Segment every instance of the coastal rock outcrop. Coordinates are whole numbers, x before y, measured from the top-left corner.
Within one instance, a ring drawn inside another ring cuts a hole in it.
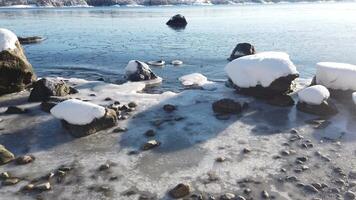
[[[136,60],[130,60],[128,64],[125,69],[126,77],[129,81],[135,82],[140,81],[145,81],[155,79],[159,78],[158,77],[150,68],[146,63]]]
[[[186,19],[183,15],[179,14],[178,14],[174,16],[168,21],[167,21],[166,25],[170,26],[172,28],[176,29],[180,29],[185,28],[187,24],[188,24]]]
[[[29,44],[39,43],[42,42],[44,39],[42,37],[36,36],[33,36],[29,37],[18,37],[18,39],[21,45],[22,43],[22,45]]]
[[[52,96],[65,96],[71,94],[78,93],[75,89],[71,87],[62,80],[57,78],[43,78],[33,83],[33,88],[29,97],[28,101],[31,102],[39,102],[46,101]]]
[[[13,153],[12,153],[8,150],[2,145],[0,143],[0,165],[6,164],[7,163],[15,159],[15,157]]]
[[[0,29],[0,95],[22,91],[37,79],[31,65],[28,61],[21,46],[19,41],[14,33],[6,29]]]
[[[252,44],[248,43],[238,43],[232,52],[228,60],[231,61],[238,58],[249,55],[252,55],[256,53],[255,48]]]
[[[227,65],[225,69],[233,86],[237,91],[238,93],[259,98],[268,99],[274,98],[276,96],[282,96],[294,91],[294,81],[299,75],[295,66],[290,59],[288,54],[281,52],[263,52],[252,55],[244,56],[234,60]]]
[[[90,135],[102,130],[115,126],[117,123],[118,118],[115,110],[110,109],[102,107],[92,103],[82,101],[75,99],[70,99],[60,103],[53,107],[50,111],[53,116],[57,118],[62,120],[63,127],[68,130],[70,134],[74,137],[82,137]]]

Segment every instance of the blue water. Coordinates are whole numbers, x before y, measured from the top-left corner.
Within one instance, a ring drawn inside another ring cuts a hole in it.
[[[0,26],[13,30],[19,36],[41,35],[48,38],[40,44],[25,46],[27,56],[39,76],[54,75],[60,75],[66,77],[81,77],[92,79],[102,77],[109,81],[115,82],[121,79],[125,65],[130,59],[137,59],[145,61],[162,59],[168,61],[175,59],[183,60],[185,64],[179,68],[168,65],[163,68],[153,68],[155,72],[165,79],[164,87],[168,88],[173,87],[178,83],[177,78],[182,75],[198,71],[211,78],[225,78],[223,69],[227,62],[226,59],[236,44],[240,42],[249,42],[255,45],[257,51],[275,50],[288,52],[300,71],[302,77],[308,78],[312,76],[315,70],[315,63],[322,61],[346,62],[356,64],[356,3],[292,3],[267,5],[262,4],[227,6],[183,6],[161,7],[123,8],[108,7],[104,8],[18,9],[0,9]],[[168,28],[164,23],[175,13],[180,13],[186,16],[189,24],[185,30],[177,31]]]

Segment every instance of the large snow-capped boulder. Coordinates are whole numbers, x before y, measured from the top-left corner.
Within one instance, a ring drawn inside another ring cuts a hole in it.
[[[153,72],[147,64],[143,62],[136,60],[130,60],[125,69],[126,78],[130,81],[135,82],[140,81],[144,81],[156,79],[159,77],[153,73]]]
[[[70,99],[60,103],[53,107],[50,111],[53,116],[57,118],[62,120],[63,126],[70,132],[72,136],[77,137],[81,137],[93,134],[99,131],[115,126],[117,123],[117,116],[115,110],[105,108],[101,106],[91,103],[75,99]]]
[[[328,101],[330,94],[327,88],[321,85],[313,85],[315,86],[308,87],[298,92],[299,101],[297,105],[297,109],[304,112],[316,115],[323,116],[328,116],[333,115],[338,113],[338,111],[335,105],[330,101]]]
[[[231,61],[238,58],[249,55],[252,55],[256,53],[255,48],[252,44],[248,43],[238,43],[232,52],[228,60]]]
[[[185,28],[187,24],[188,24],[186,19],[183,15],[179,14],[176,15],[169,19],[169,21],[167,21],[166,25],[170,26],[172,28],[176,29],[180,29]]]
[[[0,95],[21,91],[31,84],[36,78],[33,70],[31,65],[28,61],[20,44],[15,34],[9,30],[0,28]]]
[[[33,88],[29,97],[28,101],[31,102],[39,102],[46,101],[52,96],[65,96],[71,94],[73,94],[77,92],[74,88],[71,87],[62,80],[57,78],[43,78],[33,83]]]
[[[300,76],[296,68],[296,67],[290,59],[288,54],[281,52],[263,52],[252,55],[239,57],[226,65],[225,69],[230,79],[239,93],[262,98],[271,98],[278,95],[284,95],[292,91],[293,87],[293,80]]]

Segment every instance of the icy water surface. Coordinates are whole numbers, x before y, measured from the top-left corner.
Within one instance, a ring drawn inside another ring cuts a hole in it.
[[[0,26],[13,30],[20,36],[42,35],[48,39],[39,45],[26,46],[26,52],[31,62],[40,76],[49,75],[57,75],[73,77],[94,78],[103,77],[110,81],[116,81],[122,77],[123,68],[130,59],[139,59],[145,61],[163,59],[167,61],[174,59],[184,60],[185,64],[179,68],[168,65],[162,69],[154,69],[157,73],[165,79],[164,87],[173,88],[178,84],[177,77],[193,72],[200,72],[211,78],[225,78],[223,68],[231,51],[238,42],[249,42],[255,45],[258,51],[279,50],[288,52],[293,60],[297,64],[302,76],[308,78],[312,76],[316,62],[323,61],[331,61],[356,63],[356,3],[329,3],[325,4],[316,3],[310,4],[241,5],[231,6],[197,6],[121,8],[114,7],[100,8],[33,9],[0,9]],[[164,24],[170,17],[177,13],[184,14],[188,20],[189,24],[185,30],[176,31],[169,28]]]

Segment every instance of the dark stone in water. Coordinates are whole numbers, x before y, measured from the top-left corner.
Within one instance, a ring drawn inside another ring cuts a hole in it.
[[[215,113],[224,114],[237,114],[241,112],[242,111],[242,107],[240,103],[235,101],[231,99],[222,99],[217,101],[212,104],[212,108]]]
[[[144,63],[141,62],[136,60],[137,67],[137,71],[134,73],[128,75],[127,79],[130,81],[136,82],[141,81],[150,80],[158,78],[156,74],[154,74],[152,70],[150,68],[144,67]]]
[[[190,194],[191,190],[191,188],[189,184],[181,183],[180,183],[171,190],[170,189],[169,194],[172,198],[179,199],[177,198],[182,198]]]
[[[18,37],[18,39],[21,45],[22,43],[22,45],[29,44],[39,43],[41,42],[45,39],[44,38],[37,36],[33,36],[29,37]]]
[[[275,96],[270,99],[267,100],[267,103],[271,105],[283,107],[289,107],[294,105],[295,103],[293,99],[293,98],[288,95],[277,95],[279,96]]]
[[[22,108],[15,106],[10,106],[10,108],[9,106],[5,112],[5,114],[23,114],[28,112],[28,110],[24,108]]]
[[[306,103],[302,102],[298,102],[297,107],[297,109],[303,112],[320,116],[330,116],[334,115],[338,113],[338,111],[336,107],[332,102],[328,101],[324,101],[322,104],[318,105],[310,105]]]
[[[35,102],[48,101],[48,99],[52,96],[65,96],[71,94],[77,93],[78,92],[76,89],[72,88],[66,84],[63,80],[60,80],[52,78],[42,78],[33,84],[33,88],[29,97],[28,101],[31,102]]]
[[[187,21],[183,15],[179,14],[178,14],[174,16],[165,24],[171,27],[172,28],[177,29],[181,29],[185,28],[188,23],[187,22]]]
[[[63,126],[67,129],[72,136],[77,138],[87,136],[95,133],[101,130],[102,130],[115,126],[117,123],[118,119],[115,111],[111,109],[106,109],[106,113],[103,117],[99,119],[95,119],[94,121],[89,124],[85,125],[76,125],[70,124],[67,122],[63,120],[62,121]]]
[[[231,61],[238,58],[248,55],[252,55],[256,53],[255,48],[252,44],[248,43],[238,43],[232,52],[228,60]]]
[[[163,110],[167,112],[172,112],[176,110],[176,106],[169,104],[167,104],[163,106]]]

